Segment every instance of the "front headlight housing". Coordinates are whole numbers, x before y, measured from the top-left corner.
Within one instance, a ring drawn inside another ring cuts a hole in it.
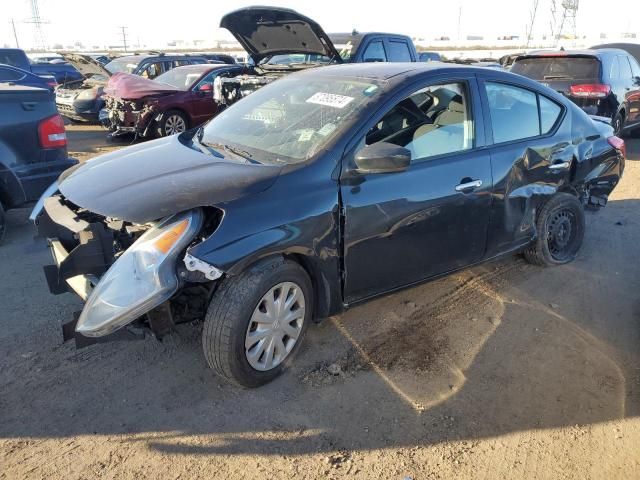
[[[76,331],[84,336],[99,337],[110,334],[166,301],[178,290],[179,282],[176,271],[176,258],[185,249],[202,226],[203,216],[200,208],[166,218],[146,232],[128,249],[124,252],[103,276],[90,295],[76,325]]]

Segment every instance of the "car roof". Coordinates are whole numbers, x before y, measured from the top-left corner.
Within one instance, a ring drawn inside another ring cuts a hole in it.
[[[382,32],[372,31],[374,32],[341,32],[329,33],[327,34],[333,42],[343,43],[351,40],[355,40],[362,41],[365,37],[370,36],[383,36],[388,37],[409,38],[408,36],[403,34]]]
[[[595,57],[599,57],[604,55],[617,54],[629,54],[625,51],[618,48],[601,48],[599,49],[569,50],[541,50],[521,55],[519,56],[528,58],[535,57],[543,57],[547,56],[551,57],[558,56],[567,56],[567,57],[579,55]]]
[[[202,59],[202,57],[195,55],[173,54],[139,54],[135,55],[121,56],[113,60],[134,61],[140,61],[151,58],[168,59],[173,59],[178,58],[182,59],[187,58],[198,59]]]

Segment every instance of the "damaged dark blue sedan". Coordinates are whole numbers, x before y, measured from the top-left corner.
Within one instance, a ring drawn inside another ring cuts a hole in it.
[[[63,327],[65,339],[74,338],[78,346],[112,339],[141,337],[148,331],[161,338],[179,323],[204,320],[203,347],[208,364],[221,376],[249,388],[266,383],[282,372],[298,348],[309,324],[363,301],[512,252],[520,252],[537,265],[560,265],[574,260],[585,234],[584,208],[604,207],[624,168],[624,144],[605,121],[590,117],[561,95],[533,81],[507,72],[442,64],[369,64],[318,67],[286,76],[246,97],[200,128],[100,156],[65,172],[59,180],[59,191],[45,200],[37,218],[39,232],[48,238],[55,262],[44,269],[53,294],[73,290],[87,301],[82,313]]]

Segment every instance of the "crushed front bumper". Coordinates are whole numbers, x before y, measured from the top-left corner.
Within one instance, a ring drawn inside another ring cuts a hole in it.
[[[51,293],[56,295],[69,292],[75,293],[82,299],[86,301],[102,274],[114,263],[113,234],[101,223],[92,223],[79,217],[75,212],[64,203],[59,195],[53,195],[44,200],[42,209],[35,219],[39,235],[47,239],[54,263],[43,267],[48,287]],[[131,327],[122,329],[102,337],[87,337],[75,331],[76,325],[80,312],[77,312],[72,320],[62,325],[63,341],[74,340],[78,349],[92,344],[118,340],[134,340],[144,338],[144,330]]]

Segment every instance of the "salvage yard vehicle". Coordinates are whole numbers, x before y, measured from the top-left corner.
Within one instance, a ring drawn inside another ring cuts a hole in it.
[[[102,96],[104,87],[113,73],[123,72],[141,76],[145,78],[152,79],[167,71],[179,66],[208,63],[205,58],[182,55],[168,55],[161,53],[143,54],[119,57],[104,65],[91,55],[79,54],[63,54],[64,58],[78,69],[83,75],[83,79],[63,83],[56,91],[56,104],[59,112],[68,119],[75,121],[97,123],[99,119],[99,113],[105,105]]]
[[[218,104],[213,101],[213,83],[215,78],[240,74],[245,68],[240,65],[214,64],[200,64],[178,67],[164,73],[153,80],[149,80],[142,77],[123,73],[118,73],[111,77],[104,91],[105,108],[100,114],[101,123],[110,131],[112,136],[133,133],[140,137],[172,135],[200,125],[218,113]]]
[[[47,89],[53,92],[58,83],[53,76],[39,76],[25,70],[16,67],[3,64],[0,64],[0,84],[20,85]]]
[[[229,30],[248,53],[254,67],[253,71],[236,77],[222,78],[217,82],[215,93],[215,101],[222,105],[230,105],[261,87],[283,76],[296,71],[336,63],[389,62],[415,62],[420,59],[411,38],[398,34],[372,32],[364,33],[355,32],[343,34],[326,34],[319,24],[307,17],[291,9],[275,7],[247,7],[229,13],[221,19],[220,27]]]
[[[8,65],[20,68],[39,76],[53,76],[57,83],[62,83],[67,80],[70,81],[77,80],[82,78],[81,74],[71,65],[67,63],[55,63],[47,62],[41,63],[33,62],[29,59],[24,51],[20,49],[4,48],[0,48],[0,64]]]
[[[79,316],[63,326],[64,339],[75,339],[77,346],[114,339],[139,336],[144,330],[162,338],[175,324],[204,319],[202,338],[206,362],[220,375],[246,388],[262,385],[280,374],[298,350],[309,324],[369,299],[520,250],[536,265],[562,265],[574,259],[584,239],[584,206],[602,207],[621,177],[624,166],[624,142],[613,135],[612,126],[592,118],[560,94],[526,78],[497,70],[432,62],[426,63],[377,63],[331,66],[294,73],[266,86],[222,112],[203,127],[103,155],[65,172],[59,179],[59,192],[44,200],[44,209],[35,213],[40,234],[49,238],[55,263],[44,268],[51,293],[74,291],[87,301]]]
[[[640,127],[640,66],[634,57],[622,49],[603,48],[580,51],[545,51],[519,56],[512,66],[511,71],[538,81],[556,90],[569,98],[589,114],[610,118],[616,134],[620,136]]]
[[[21,207],[37,200],[50,185],[63,171],[77,163],[68,157],[65,131],[62,117],[56,112],[53,93],[47,89],[24,86],[14,86],[0,85],[0,163],[0,243],[5,235],[5,210]]]

